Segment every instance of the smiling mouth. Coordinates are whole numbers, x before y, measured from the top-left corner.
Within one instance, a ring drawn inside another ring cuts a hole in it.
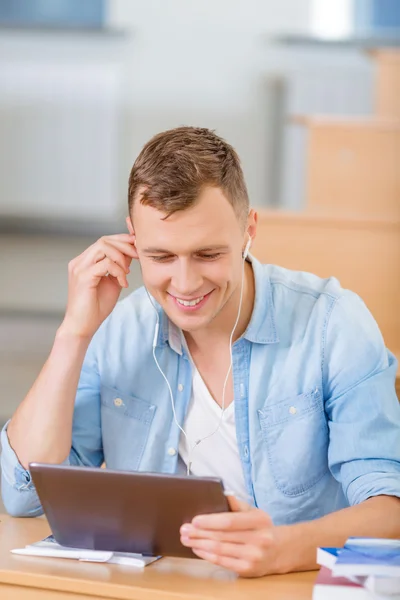
[[[213,290],[212,291],[204,295],[191,300],[186,300],[175,296],[171,294],[170,295],[173,299],[177,305],[185,309],[195,309],[197,306],[201,306],[206,302],[208,298],[211,294]]]
[[[201,302],[204,298],[206,296],[202,296],[198,298],[190,301],[183,300],[179,298],[175,297],[175,299],[177,302],[179,304],[183,306],[195,306]]]

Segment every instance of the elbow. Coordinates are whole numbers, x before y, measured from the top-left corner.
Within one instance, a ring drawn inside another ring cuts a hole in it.
[[[17,518],[24,518],[35,517],[39,516],[43,514],[43,510],[40,504],[36,505],[32,505],[32,503],[27,503],[23,501],[10,501],[3,497],[3,503],[7,514],[12,517]]]
[[[9,516],[17,518],[24,517],[28,516],[24,510],[24,506],[20,506],[14,503],[9,504],[3,499],[3,503],[5,507],[6,512]]]
[[[5,510],[8,515],[18,518],[23,517],[35,517],[43,514],[43,510],[36,492],[33,486],[31,488],[19,489],[16,487],[9,484],[5,479],[3,473],[2,476],[1,495]]]

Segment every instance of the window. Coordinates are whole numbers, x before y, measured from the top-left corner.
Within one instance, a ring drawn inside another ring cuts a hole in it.
[[[361,36],[371,34],[388,34],[400,38],[400,0],[312,0],[311,9],[311,23],[312,33],[318,37],[331,38],[343,38],[350,37],[354,34]]]
[[[355,0],[354,14],[355,22],[355,30],[362,32],[366,32],[370,31],[375,32],[385,33],[385,30],[392,33],[397,28],[400,38],[400,4],[399,0]]]
[[[336,0],[332,1],[326,0],[313,0],[311,8],[311,26],[312,32],[316,37],[331,38],[337,38],[348,37],[353,32],[353,0]]]
[[[0,0],[0,24],[15,26],[23,26],[70,27],[99,28],[104,25],[105,11],[105,0]]]

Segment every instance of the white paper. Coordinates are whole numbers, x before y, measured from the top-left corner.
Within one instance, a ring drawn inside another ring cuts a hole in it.
[[[144,556],[140,554],[120,552],[104,551],[66,547],[58,544],[52,535],[46,538],[33,544],[28,545],[23,548],[15,549],[11,550],[11,553],[19,555],[48,557],[65,558],[88,562],[105,562],[142,568],[162,557],[158,556]]]

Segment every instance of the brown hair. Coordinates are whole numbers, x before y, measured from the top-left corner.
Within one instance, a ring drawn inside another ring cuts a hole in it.
[[[240,160],[234,148],[212,131],[206,128],[180,127],[157,134],[143,148],[133,166],[129,178],[128,197],[129,213],[140,191],[140,202],[155,208],[166,214],[166,218],[175,212],[183,210],[195,204],[202,189],[206,186],[220,187],[233,207],[237,217],[245,223],[249,208],[249,199]]]

